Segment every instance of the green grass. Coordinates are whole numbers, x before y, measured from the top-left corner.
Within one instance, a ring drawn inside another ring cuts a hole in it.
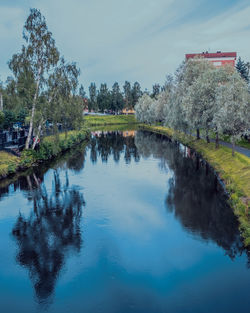
[[[134,115],[114,115],[98,116],[94,116],[88,115],[84,117],[84,127],[101,126],[109,125],[128,124],[133,124],[137,123],[137,122]]]
[[[25,170],[41,162],[49,160],[59,155],[63,152],[69,149],[85,140],[89,137],[89,131],[85,129],[82,129],[78,131],[70,131],[66,133],[68,134],[63,133],[53,136],[44,137],[37,152],[31,149],[22,151],[21,157],[16,157],[6,152],[0,152],[0,179],[7,177],[10,174],[16,173],[19,170]]]
[[[0,154],[0,177],[5,177],[9,174],[15,172],[15,171],[18,166],[20,159],[17,157],[11,154],[4,151],[1,151]]]
[[[250,246],[250,158],[247,157],[239,153],[235,152],[235,156],[233,158],[231,149],[227,147],[221,146],[217,150],[215,147],[215,143],[207,143],[203,140],[197,140],[193,137],[184,134],[180,132],[175,132],[171,129],[166,127],[143,125],[141,128],[154,132],[167,135],[169,137],[173,137],[175,138],[184,144],[196,150],[216,171],[224,183],[227,190],[230,196],[230,203],[239,221],[240,229],[246,246]]]

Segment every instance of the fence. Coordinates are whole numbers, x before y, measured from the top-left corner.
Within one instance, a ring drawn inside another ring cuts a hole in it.
[[[3,149],[10,146],[17,146],[18,148],[22,148],[24,145],[28,134],[28,130],[26,129],[22,129],[20,130],[1,131],[0,132],[0,149]]]

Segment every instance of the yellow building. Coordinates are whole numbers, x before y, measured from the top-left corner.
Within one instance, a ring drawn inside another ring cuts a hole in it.
[[[122,110],[122,114],[127,114],[125,115],[131,114],[135,114],[135,110],[133,109],[125,108]]]

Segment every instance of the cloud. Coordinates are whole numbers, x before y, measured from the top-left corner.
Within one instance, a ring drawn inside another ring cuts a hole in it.
[[[5,80],[10,73],[8,70],[7,62],[10,58],[12,54],[20,49],[22,42],[22,32],[23,22],[25,14],[22,8],[14,7],[8,7],[0,6],[0,50],[1,54],[0,63],[0,79]]]
[[[246,39],[250,32],[248,19],[250,8],[248,1],[241,1],[221,0],[216,7],[207,0],[141,0],[133,1],[110,0],[102,1],[98,0],[44,1],[33,0],[27,2],[26,6],[18,5],[18,0],[15,7],[4,9],[9,10],[3,13],[0,5],[0,42],[5,42],[5,52],[2,56],[6,62],[11,55],[20,49],[21,43],[21,32],[22,26],[28,13],[28,5],[39,8],[45,16],[49,28],[52,32],[61,53],[70,61],[76,61],[82,72],[81,79],[86,89],[92,80],[98,85],[102,82],[107,82],[110,87],[117,80],[121,85],[126,80],[133,81],[139,81],[144,88],[151,88],[152,84],[156,82],[164,83],[166,73],[173,73],[184,58],[185,53],[209,50],[230,50],[237,51],[244,59],[248,59],[249,44]],[[7,69],[1,60],[0,67],[3,74]],[[7,20],[12,22],[10,28],[6,26]],[[4,14],[4,20],[1,19]]]

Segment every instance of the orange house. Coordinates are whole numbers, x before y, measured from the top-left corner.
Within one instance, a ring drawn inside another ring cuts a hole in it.
[[[135,114],[135,110],[133,109],[125,108],[122,110],[122,114],[127,114],[125,115],[131,114]]]

